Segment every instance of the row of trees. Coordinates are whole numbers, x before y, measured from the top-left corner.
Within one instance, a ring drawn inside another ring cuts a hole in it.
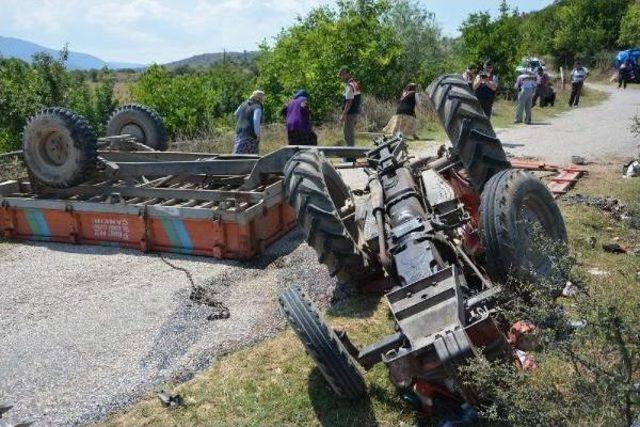
[[[463,56],[468,63],[490,58],[496,65],[497,70],[503,77],[503,81],[512,81],[515,73],[514,67],[524,55],[549,56],[558,65],[571,66],[577,58],[596,66],[595,60],[605,57],[603,66],[610,64],[613,60],[612,51],[640,45],[640,0],[559,0],[541,10],[527,14],[520,14],[517,9],[512,9],[506,0],[501,0],[499,16],[492,18],[487,11],[471,14],[461,27],[461,45]]]
[[[66,71],[65,64],[69,53],[65,47],[57,60],[46,54],[35,54],[31,65],[16,59],[0,59],[0,152],[19,148],[21,133],[28,118],[42,108],[49,106],[61,106],[69,108],[85,116],[98,132],[103,132],[107,118],[116,105],[113,95],[115,80],[113,73],[106,69],[99,72],[96,84],[89,82],[84,74]]]
[[[523,15],[502,0],[499,16],[493,17],[487,12],[472,13],[461,26],[461,37],[453,39],[443,36],[434,16],[415,0],[339,0],[334,7],[323,6],[315,9],[279,34],[272,43],[263,43],[255,63],[245,64],[229,61],[202,69],[182,68],[172,71],[160,66],[149,67],[131,87],[132,100],[154,107],[165,118],[170,134],[190,136],[216,128],[229,128],[233,122],[232,112],[253,89],[260,87],[266,91],[266,120],[276,121],[281,107],[298,88],[310,91],[314,120],[328,120],[339,108],[342,87],[336,71],[343,65],[350,67],[368,95],[383,99],[396,99],[405,84],[415,82],[425,87],[437,74],[462,71],[467,64],[491,59],[506,85],[513,80],[517,63],[525,55],[549,55],[560,64],[569,64],[575,57],[594,58],[598,52],[640,43],[640,0],[559,0],[538,12]],[[115,105],[113,94],[114,75],[107,70],[82,73],[65,71],[66,53],[64,49],[59,60],[39,54],[30,65],[18,60],[0,59],[0,149],[16,148],[19,144],[19,134],[28,116],[42,107],[53,105],[66,106],[86,115],[99,133],[103,130],[106,118]]]
[[[268,93],[267,102],[272,120],[278,108],[297,89],[304,87],[310,92],[315,118],[328,118],[340,102],[341,83],[337,77],[337,72],[342,65],[350,67],[368,95],[386,99],[398,97],[404,84],[411,82],[426,83],[438,74],[452,69],[451,42],[443,37],[433,15],[413,0],[388,1],[384,0],[340,0],[335,8],[321,7],[314,10],[308,15],[280,33],[272,45],[262,44],[258,61],[258,85]]]

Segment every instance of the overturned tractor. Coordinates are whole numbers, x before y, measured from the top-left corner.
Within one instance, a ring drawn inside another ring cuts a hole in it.
[[[365,384],[358,365],[367,370],[381,362],[388,366],[391,380],[398,388],[418,395],[424,401],[432,402],[440,397],[473,403],[475,397],[457,379],[458,367],[481,352],[489,359],[513,357],[513,351],[493,315],[496,297],[508,279],[535,280],[548,274],[552,264],[551,258],[532,249],[532,229],[540,230],[545,237],[557,242],[566,242],[566,231],[560,211],[547,187],[532,174],[512,169],[489,121],[466,83],[456,76],[442,76],[429,86],[428,95],[452,143],[452,149],[437,158],[411,159],[402,136],[382,139],[366,155],[369,194],[365,204],[357,206],[349,189],[321,152],[306,151],[295,154],[285,167],[285,184],[289,201],[296,211],[307,242],[316,250],[319,259],[340,282],[363,287],[383,279],[387,284],[386,300],[396,323],[396,333],[359,350],[350,342],[347,333],[333,331],[300,287],[289,288],[279,300],[288,321],[336,394],[345,398],[357,398],[365,394]]]

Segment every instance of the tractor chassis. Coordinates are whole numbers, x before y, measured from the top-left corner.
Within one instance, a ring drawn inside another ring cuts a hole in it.
[[[372,215],[377,221],[379,256],[395,285],[385,296],[397,326],[397,332],[356,352],[345,333],[340,334],[341,339],[354,358],[367,370],[382,361],[387,365],[392,382],[400,389],[409,389],[420,382],[441,385],[441,389],[461,395],[470,402],[473,398],[456,379],[459,366],[481,351],[487,358],[510,357],[512,350],[505,337],[491,316],[500,287],[491,283],[455,241],[457,230],[472,220],[455,192],[438,171],[428,167],[424,170],[415,170],[409,163],[404,139],[396,137],[382,142],[366,156],[371,171],[369,185],[371,192]],[[473,281],[481,287],[471,297],[463,269],[476,276]],[[435,163],[443,171],[457,161],[453,155],[449,162],[438,159]]]

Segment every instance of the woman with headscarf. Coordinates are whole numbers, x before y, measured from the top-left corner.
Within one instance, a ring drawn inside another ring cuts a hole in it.
[[[416,116],[415,112],[416,106],[419,106],[420,101],[417,92],[417,85],[414,83],[410,83],[405,88],[397,106],[396,113],[391,119],[387,125],[383,130],[384,133],[394,135],[400,132],[404,135],[412,135],[416,140],[419,139],[416,134]]]
[[[233,150],[233,154],[258,154],[259,150],[261,121],[262,122],[263,105],[265,94],[260,90],[256,90],[251,95],[249,99],[241,104],[235,112],[235,116],[237,121],[236,128],[236,135]]]
[[[291,100],[282,110],[284,116],[286,121],[287,136],[289,145],[317,145],[317,136],[312,129],[310,117],[309,96],[307,90],[301,89],[296,92]]]

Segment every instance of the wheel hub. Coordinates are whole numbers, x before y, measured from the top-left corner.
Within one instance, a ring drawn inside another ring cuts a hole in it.
[[[129,123],[122,128],[120,134],[128,134],[132,136],[137,142],[141,143],[145,143],[145,134],[143,129],[139,126],[133,123]]]
[[[54,132],[45,140],[44,147],[44,153],[47,159],[52,163],[58,166],[64,164],[67,160],[69,156],[69,143],[65,137],[59,133]]]

